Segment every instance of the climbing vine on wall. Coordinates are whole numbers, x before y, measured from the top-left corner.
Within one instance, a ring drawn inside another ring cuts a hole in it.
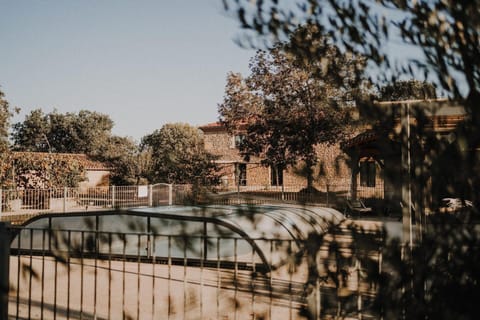
[[[76,187],[80,182],[85,180],[85,166],[80,159],[78,159],[72,154],[54,154],[40,153],[21,152],[17,153],[9,153],[5,158],[0,165],[0,181],[3,188],[26,189],[43,189],[59,187]]]

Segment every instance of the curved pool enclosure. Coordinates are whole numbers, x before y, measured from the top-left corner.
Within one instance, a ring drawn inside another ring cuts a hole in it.
[[[222,267],[235,266],[262,266],[267,269],[277,266],[291,253],[300,252],[301,244],[311,233],[324,234],[330,225],[339,223],[345,218],[341,213],[331,208],[284,205],[280,206],[266,205],[252,206],[240,205],[238,206],[169,206],[108,211],[61,214],[48,214],[36,217],[26,222],[13,239],[11,247],[13,252],[21,253],[27,251],[33,254],[50,254],[60,255],[68,251],[68,256],[122,259],[147,262],[153,259],[158,262],[196,265],[197,262],[203,265],[222,263]]]

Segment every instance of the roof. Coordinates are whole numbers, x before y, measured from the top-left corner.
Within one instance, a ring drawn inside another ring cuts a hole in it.
[[[200,126],[198,128],[204,132],[224,131],[226,131],[226,129],[224,125],[222,123],[218,122],[212,122],[214,123],[210,123]]]
[[[53,158],[64,160],[75,160],[79,162],[84,166],[86,170],[96,170],[100,171],[107,170],[112,170],[112,167],[105,163],[91,159],[90,157],[85,154],[71,153],[58,153],[36,152],[12,152],[13,156],[16,157],[28,156],[32,156],[38,159]]]
[[[379,136],[378,132],[372,129],[371,129],[357,135],[354,137],[342,143],[342,149],[347,149],[352,147],[366,144],[372,142],[377,141],[377,140]]]
[[[413,126],[417,123],[414,110],[417,110],[425,115],[429,121],[422,124],[424,128],[438,132],[449,132],[455,129],[459,123],[465,119],[466,113],[464,107],[452,101],[445,99],[437,99],[433,100],[416,100],[392,101],[374,102],[375,107],[384,108],[383,112],[396,112],[397,116],[392,129],[382,126],[376,129],[369,129],[342,143],[342,149],[347,149],[352,147],[365,145],[372,142],[378,141],[380,138],[388,136],[389,131],[393,131],[401,126],[399,113],[398,112],[402,105],[409,105],[412,109],[410,116]]]
[[[210,123],[197,127],[204,132],[217,132],[222,131],[227,132],[227,128],[221,122],[217,121],[217,122]],[[238,128],[240,131],[246,129],[247,122],[246,122],[243,121],[238,123]]]

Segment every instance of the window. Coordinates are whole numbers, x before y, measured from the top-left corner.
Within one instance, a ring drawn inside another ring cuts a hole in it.
[[[376,165],[375,161],[368,159],[370,160],[361,161],[360,164],[360,185],[366,187],[375,187],[376,177]]]
[[[270,181],[272,186],[279,186],[283,185],[283,169],[279,166],[271,166],[270,169]]]
[[[247,167],[245,163],[237,163],[235,167],[235,173],[236,185],[245,186],[247,185]]]
[[[243,141],[244,141],[245,137],[245,135],[236,135],[232,137],[232,141],[231,148],[236,148],[238,149]]]

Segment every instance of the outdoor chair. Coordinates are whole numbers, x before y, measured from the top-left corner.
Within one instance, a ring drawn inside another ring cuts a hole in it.
[[[344,213],[346,216],[357,215],[362,215],[371,214],[373,210],[372,209],[371,207],[367,207],[360,199],[357,199],[353,200],[351,199],[346,201],[346,205]]]

